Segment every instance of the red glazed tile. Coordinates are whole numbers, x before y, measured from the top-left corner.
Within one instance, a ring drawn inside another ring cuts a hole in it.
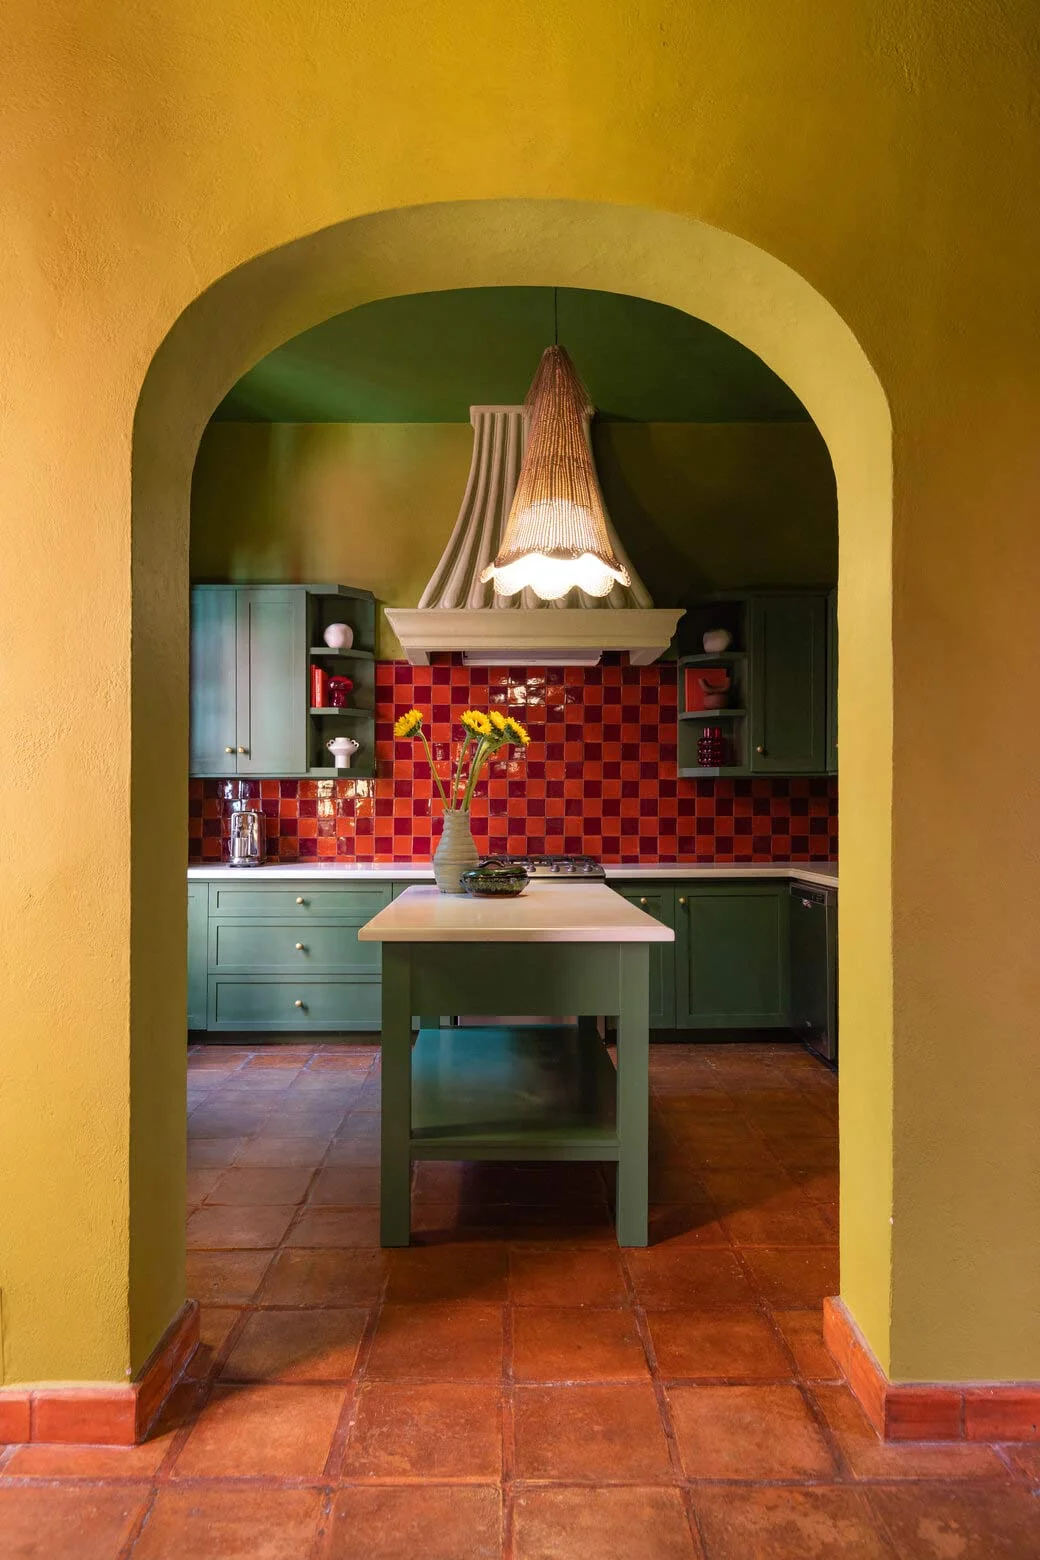
[[[332,1506],[330,1530],[322,1560],[404,1560],[420,1556],[425,1560],[500,1560],[502,1524],[501,1498],[497,1487],[417,1484],[379,1488],[352,1487],[338,1491]]]
[[[516,1552],[519,1560],[622,1560],[700,1560],[703,1550],[692,1532],[679,1491],[659,1488],[618,1487],[568,1489],[526,1489],[517,1494],[515,1514]]]
[[[346,1452],[342,1476],[348,1479],[369,1477],[386,1478],[497,1480],[501,1473],[502,1427],[501,1391],[498,1385],[371,1383],[362,1389]]]
[[[689,1478],[752,1480],[823,1478],[834,1473],[834,1461],[799,1389],[791,1385],[731,1386],[673,1386],[667,1393],[684,1468]]]
[[[514,1425],[516,1472],[521,1479],[600,1483],[617,1476],[636,1483],[672,1482],[675,1476],[655,1391],[649,1384],[626,1383],[517,1388],[514,1398]]]

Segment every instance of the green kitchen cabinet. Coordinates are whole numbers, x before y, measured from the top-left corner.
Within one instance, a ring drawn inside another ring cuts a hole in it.
[[[826,731],[827,773],[833,775],[838,774],[838,646],[837,589],[828,592],[827,605],[827,726]]]
[[[675,1027],[675,943],[653,943],[649,947],[649,1022],[651,1029]],[[671,884],[659,885],[628,882],[611,885],[623,898],[664,924],[674,929],[674,892]]]
[[[238,668],[237,627],[237,590],[233,587],[195,587],[191,593],[190,665],[190,734],[189,759],[191,775],[232,776],[238,773],[237,698]]]
[[[791,883],[789,891],[790,915],[790,1027],[804,1042],[829,1060],[837,1061],[837,897],[834,891],[802,883]]]
[[[190,686],[190,774],[205,777],[368,777],[375,773],[374,718],[374,664],[375,599],[367,592],[331,585],[197,585],[191,591]],[[310,707],[311,666],[319,666],[328,674],[349,675],[354,685],[346,708]],[[351,768],[337,771],[326,748],[328,739],[352,736],[359,744]],[[324,628],[344,620],[354,628],[354,644],[348,649],[332,650],[323,643]]]
[[[714,883],[691,881],[675,888],[675,1023],[678,1028],[737,1028],[786,1027],[789,1013],[789,899],[786,881]]]
[[[827,766],[827,605],[824,593],[793,593],[789,595],[763,595],[752,598],[750,626],[751,658],[750,767],[752,774],[792,775],[802,773],[823,774]]]
[[[189,1030],[207,1028],[207,957],[208,935],[208,891],[206,883],[188,883],[187,989],[187,1026]]]

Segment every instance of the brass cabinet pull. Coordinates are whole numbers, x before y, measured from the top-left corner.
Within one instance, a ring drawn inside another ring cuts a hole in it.
[[[687,903],[687,898],[684,896],[679,896],[678,902],[680,906],[685,906]]]
[[[648,903],[648,899],[644,896],[640,898],[639,903],[644,906]]]
[[[297,1008],[303,1008],[305,1005],[302,999],[296,999],[293,1005]]]
[[[306,951],[305,945],[300,942],[296,942],[295,947],[296,951]]]
[[[305,905],[307,902],[305,898],[301,896],[297,896],[295,901],[297,905]]]
[[[233,754],[235,750],[232,746],[226,746],[224,750],[226,754]]]
[[[243,746],[238,746],[237,751],[238,753],[243,755],[247,754],[247,749]]]
[[[758,745],[755,750],[757,754],[764,755],[766,751],[764,746]]]

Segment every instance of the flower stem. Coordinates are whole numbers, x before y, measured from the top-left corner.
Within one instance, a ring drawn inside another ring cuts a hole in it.
[[[452,789],[453,806],[457,799],[462,777],[463,761],[468,747],[472,739],[470,734],[467,730],[459,750],[457,764]]]
[[[439,775],[436,770],[432,753],[424,730],[419,726],[419,735],[423,744],[429,766],[446,810],[452,810]]]
[[[482,767],[488,756],[497,749],[497,744],[492,743],[483,737],[479,743],[475,754],[471,763],[469,775],[462,803],[464,811],[469,808],[474,790]]]

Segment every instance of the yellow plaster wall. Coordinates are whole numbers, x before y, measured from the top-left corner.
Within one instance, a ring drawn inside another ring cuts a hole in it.
[[[384,289],[518,283],[608,286],[685,306],[753,345],[802,395],[829,444],[839,489],[842,749],[843,1295],[895,1377],[1039,1377],[1040,1191],[1035,1173],[1038,873],[1028,851],[1040,742],[1028,712],[1037,676],[1038,240],[1035,92],[1040,21],[1028,0],[989,0],[951,18],[947,0],[859,3],[578,0],[573,6],[363,0],[352,8],[131,0],[73,8],[54,0],[13,0],[0,19],[0,386],[0,796],[7,833],[1,886],[0,1267],[5,1380],[120,1378],[139,1363],[183,1296],[182,1256],[172,1241],[183,1197],[162,1159],[182,1151],[177,1049],[183,1015],[183,937],[184,653],[188,486],[194,447],[220,394],[251,361],[304,325]],[[319,240],[278,247],[370,211],[502,199],[597,203],[416,226],[373,220],[345,276]],[[145,369],[176,319],[209,285],[255,256],[198,338],[170,341],[131,452],[134,412]],[[848,325],[884,387],[893,422],[894,470],[886,464],[887,420],[854,349],[825,320],[824,298]],[[709,242],[712,229],[735,234],[792,269],[789,285],[739,244]],[[129,535],[131,479],[141,534]]]
[[[191,571],[193,579],[337,580],[371,589],[386,606],[416,606],[452,532],[468,476],[474,440],[470,424],[283,424],[212,422],[203,437],[192,479]],[[738,586],[831,583],[837,579],[837,516],[833,474],[825,444],[812,423],[718,424],[626,424],[593,424],[597,465],[608,508],[634,564],[658,605],[679,604],[699,591]],[[395,636],[381,617],[378,653],[393,659],[402,654]]]

